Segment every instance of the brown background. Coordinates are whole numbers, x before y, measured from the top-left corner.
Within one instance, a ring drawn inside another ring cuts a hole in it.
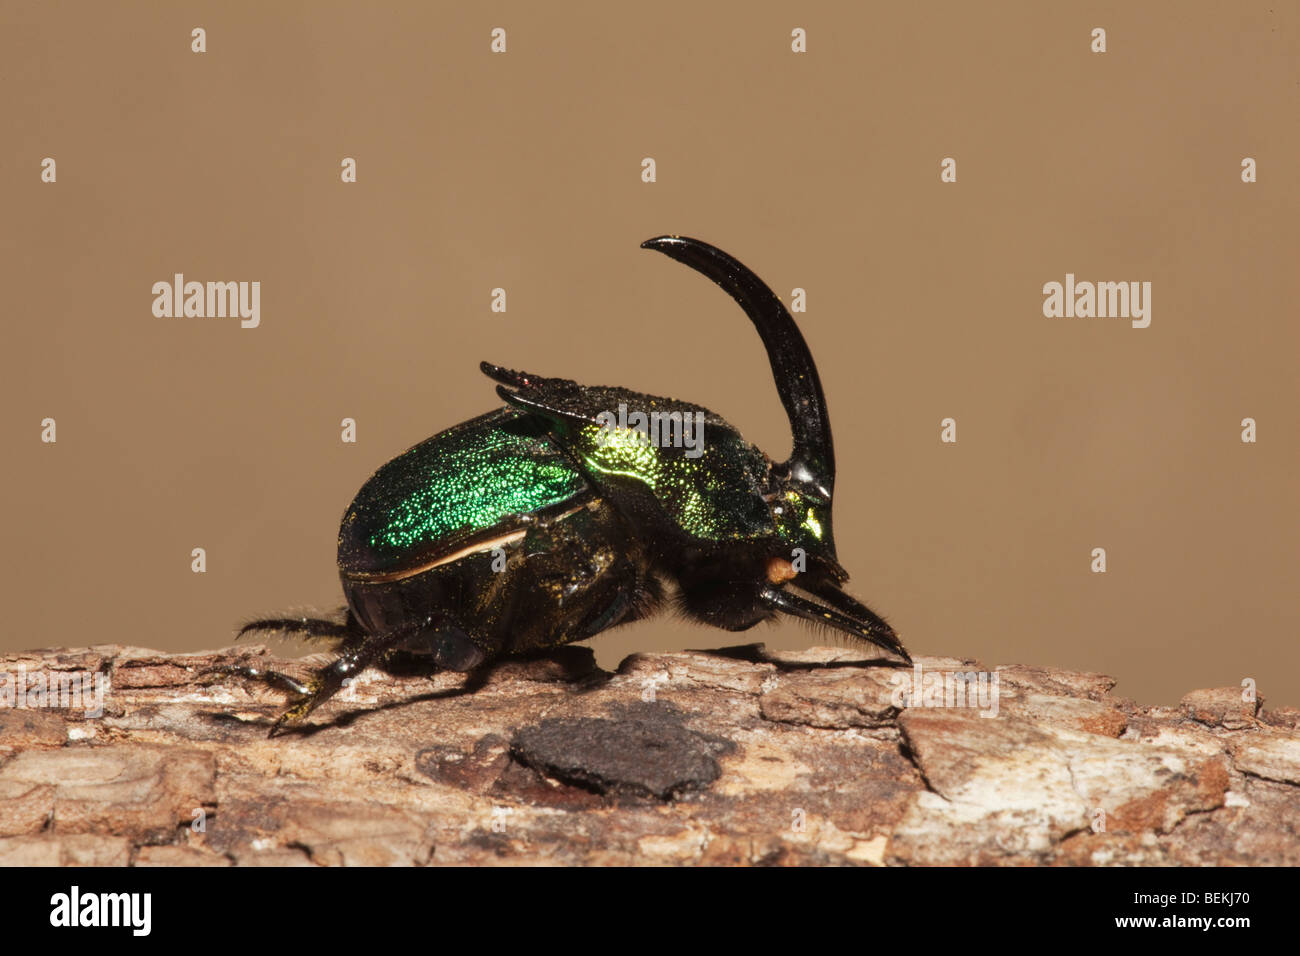
[[[1297,28],[1296,3],[752,4],[9,4],[0,12],[0,199],[6,311],[3,384],[5,649],[117,641],[178,650],[220,646],[249,615],[339,602],[334,556],[338,517],[370,471],[412,443],[497,404],[478,360],[683,398],[715,409],[775,456],[790,440],[757,336],[727,296],[681,266],[636,248],[641,239],[670,231],[708,239],[749,264],[783,296],[805,287],[810,311],[799,318],[822,370],[839,446],[836,536],[857,593],[894,621],[912,650],[1103,670],[1147,703],[1253,676],[1271,702],[1300,704],[1297,334]],[[1153,325],[1138,331],[1121,319],[1045,319],[1041,286],[1069,272],[1082,279],[1152,281]],[[151,285],[178,272],[198,281],[260,280],[263,323],[153,317]],[[736,638],[669,618],[621,629],[594,642],[605,664],[635,649],[722,645]],[[814,635],[792,622],[750,634],[783,647],[812,643]],[[939,443],[942,417],[958,419],[958,445]],[[488,52],[493,26],[508,29],[509,53]],[[1108,29],[1109,53],[1088,51],[1093,26]],[[58,419],[58,444],[38,441],[42,417]],[[1259,161],[1259,183],[1240,183],[1241,157]],[[1258,419],[1258,445],[1238,440],[1244,416]],[[958,183],[939,183],[942,157],[957,158]],[[357,158],[359,183],[340,183],[342,157]],[[339,442],[343,417],[359,421],[359,443]],[[808,54],[789,52],[794,26],[808,29]],[[509,312],[488,311],[493,287],[508,289]],[[1109,573],[1090,573],[1090,550],[1108,550]],[[39,182],[42,157],[58,160],[58,183]],[[190,53],[192,27],[207,28],[208,53]],[[658,160],[658,183],[639,181],[644,156]],[[207,548],[208,573],[190,572],[193,547]]]

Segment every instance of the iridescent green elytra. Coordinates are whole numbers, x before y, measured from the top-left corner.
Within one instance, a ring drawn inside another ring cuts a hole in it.
[[[541,513],[572,500],[590,488],[586,478],[545,438],[545,430],[535,418],[507,407],[498,409],[427,439],[381,467],[362,488],[343,519],[339,540],[340,567],[351,572],[392,572],[431,556],[454,550],[479,535],[516,524],[517,516]]]
[[[814,621],[888,652],[896,661],[911,662],[890,626],[841,587],[848,576],[837,559],[830,518],[836,467],[825,398],[808,346],[782,302],[746,267],[707,243],[680,237],[662,237],[642,243],[705,274],[738,301],[763,340],[795,440],[789,460],[775,463],[722,418],[697,406],[614,387],[592,387],[482,363],[507,405],[426,439],[383,466],[366,482],[342,518],[337,559],[348,610],[343,621],[285,617],[251,622],[242,630],[275,629],[339,640],[341,656],[304,685],[282,675],[244,671],[292,690],[297,699],[272,729],[296,722],[335,693],[347,678],[401,650],[424,657],[430,667],[470,671],[507,655],[574,642],[653,614],[669,599],[685,616],[735,632],[784,614]],[[609,426],[615,408],[695,420],[699,444],[650,440],[627,428]]]

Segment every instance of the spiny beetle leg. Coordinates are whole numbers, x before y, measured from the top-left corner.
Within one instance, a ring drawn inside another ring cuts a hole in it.
[[[219,675],[240,677],[261,682],[297,695],[309,694],[308,686],[288,675],[278,671],[261,669],[246,665],[216,665],[204,671],[203,677]],[[214,680],[205,680],[205,683],[212,683]]]
[[[363,639],[365,634],[349,613],[345,622],[339,622],[321,618],[297,617],[270,618],[253,620],[243,625],[236,636],[237,640],[250,632],[268,632],[292,635],[298,638],[307,640],[316,639],[326,640],[339,639],[351,644]]]
[[[268,736],[273,737],[289,727],[299,723],[318,707],[337,693],[347,679],[355,677],[402,642],[430,626],[432,622],[427,620],[422,626],[398,628],[383,634],[370,636],[358,647],[349,651],[316,673],[303,690],[303,697],[291,705],[274,723]]]

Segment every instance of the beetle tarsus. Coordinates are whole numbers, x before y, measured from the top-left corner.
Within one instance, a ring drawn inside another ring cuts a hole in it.
[[[313,679],[305,689],[302,698],[294,703],[277,718],[268,732],[268,738],[273,738],[285,732],[303,721],[329,695],[321,696],[321,682],[317,679]]]

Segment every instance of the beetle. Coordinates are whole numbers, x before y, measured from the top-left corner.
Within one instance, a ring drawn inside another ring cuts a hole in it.
[[[338,540],[338,566],[347,607],[343,621],[294,617],[254,619],[239,632],[273,631],[337,640],[339,656],[304,683],[280,673],[245,667],[227,669],[276,685],[294,697],[270,732],[299,723],[350,678],[402,651],[420,654],[431,670],[473,671],[498,659],[590,638],[610,628],[649,617],[670,602],[691,619],[729,631],[741,631],[783,614],[812,621],[888,652],[890,664],[912,661],[890,624],[842,589],[848,575],[838,560],[830,523],[836,466],[826,400],[810,350],[785,305],[752,271],[718,248],[688,237],[662,236],[641,243],[707,276],[736,300],[759,332],[794,439],[789,460],[776,463],[715,413],[685,403],[613,387],[595,387],[481,363],[505,405],[419,443],[375,471],[343,515]],[[610,424],[614,409],[631,409],[668,423],[697,421],[702,432],[694,456],[683,442],[648,441],[644,431]]]

